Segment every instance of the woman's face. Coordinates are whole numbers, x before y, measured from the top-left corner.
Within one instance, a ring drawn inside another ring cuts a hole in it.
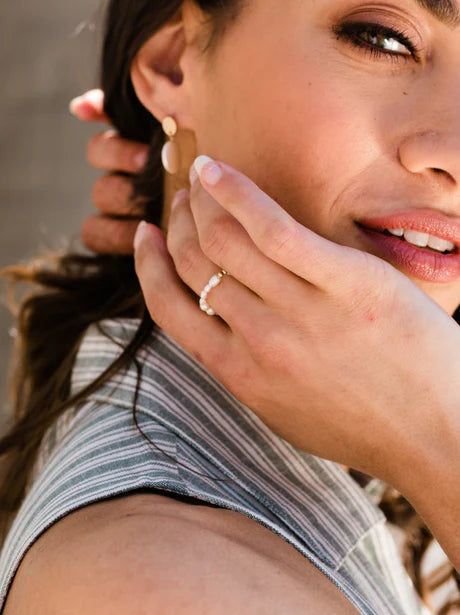
[[[453,249],[460,254],[460,27],[443,23],[424,6],[446,7],[448,0],[403,0],[393,1],[351,0],[250,0],[237,22],[229,29],[210,56],[204,56],[199,70],[195,72],[192,104],[198,152],[223,160],[242,171],[302,223],[330,240],[381,256],[397,267],[451,314],[460,303],[460,255],[443,254]],[[428,242],[432,247],[414,247]]]

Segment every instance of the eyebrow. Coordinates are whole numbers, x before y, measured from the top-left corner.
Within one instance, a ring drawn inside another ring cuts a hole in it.
[[[416,0],[417,3],[423,8],[427,10],[440,21],[453,29],[460,25],[460,6],[455,1],[454,3],[450,0]]]

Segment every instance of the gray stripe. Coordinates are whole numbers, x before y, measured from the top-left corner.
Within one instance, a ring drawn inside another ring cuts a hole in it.
[[[395,551],[387,541],[392,539],[384,525],[384,516],[367,495],[340,466],[297,450],[268,429],[251,410],[239,403],[195,361],[162,332],[156,332],[139,355],[143,369],[137,416],[141,427],[156,446],[151,445],[139,434],[132,420],[132,407],[137,378],[135,366],[117,375],[79,407],[71,410],[50,430],[37,465],[35,479],[9,533],[0,558],[0,612],[13,576],[24,554],[42,532],[64,515],[83,506],[111,496],[143,488],[157,488],[197,498],[244,514],[281,536],[336,584],[362,614],[419,615],[422,611],[401,565],[394,566]],[[84,340],[74,371],[74,391],[90,382],[109,365],[120,352],[119,346],[93,330]],[[116,342],[126,344],[136,330],[138,321],[109,321],[104,324]]]

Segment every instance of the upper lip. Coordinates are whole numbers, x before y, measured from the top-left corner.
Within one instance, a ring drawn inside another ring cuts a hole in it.
[[[358,221],[359,225],[375,230],[398,229],[412,230],[450,241],[458,248],[460,248],[460,218],[453,219],[438,212],[431,210],[426,210],[419,209],[377,217],[362,219]]]

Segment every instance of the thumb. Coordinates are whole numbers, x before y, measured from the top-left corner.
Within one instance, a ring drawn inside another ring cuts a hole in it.
[[[69,105],[70,112],[78,119],[88,122],[99,122],[110,123],[110,121],[104,112],[104,94],[102,90],[98,89],[94,89],[88,91],[72,100]]]

